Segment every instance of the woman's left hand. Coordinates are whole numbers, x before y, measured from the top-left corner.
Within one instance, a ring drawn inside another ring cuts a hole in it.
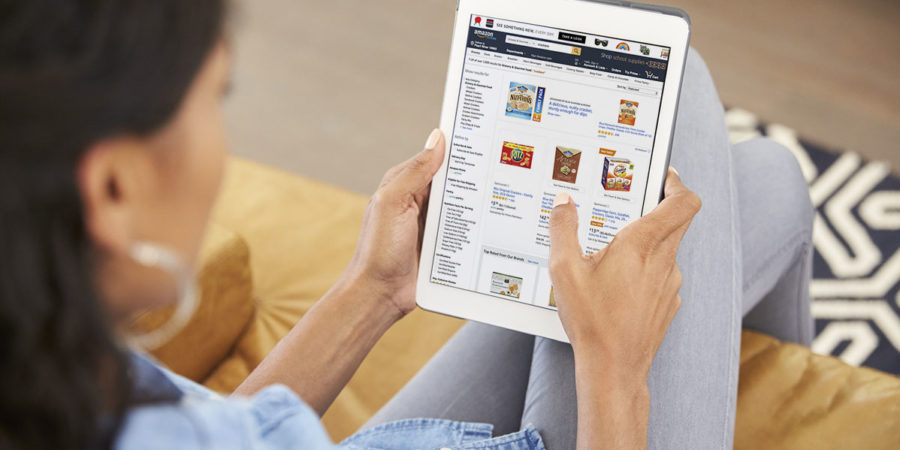
[[[416,307],[415,288],[431,180],[441,165],[445,149],[445,137],[439,129],[435,129],[429,136],[422,151],[408,160],[390,169],[385,175],[379,187],[366,208],[356,252],[346,272],[352,282],[363,283],[366,291],[371,293],[388,306],[396,309],[402,317]]]
[[[320,414],[324,413],[358,368],[360,364],[381,336],[395,321],[415,308],[415,287],[418,269],[418,259],[431,180],[443,161],[445,139],[438,129],[429,136],[424,150],[407,161],[389,170],[369,203],[364,216],[356,252],[340,281],[311,308],[235,392],[239,395],[250,395],[274,383],[287,385]]]

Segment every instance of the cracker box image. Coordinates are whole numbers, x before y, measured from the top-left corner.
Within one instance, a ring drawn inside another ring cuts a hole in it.
[[[581,155],[581,151],[579,150],[557,146],[556,148],[552,178],[556,180],[575,184]]]
[[[531,120],[536,98],[536,93],[535,86],[515,82],[511,82],[510,84],[505,113],[508,116]]]
[[[620,100],[620,106],[618,118],[618,123],[628,125],[634,125],[635,123],[638,106],[638,102],[627,100]]]
[[[633,177],[634,164],[627,159],[606,157],[604,160],[601,180],[605,190],[610,191],[622,191],[626,192],[630,191]]]
[[[543,87],[538,87],[536,93],[536,97],[535,104],[533,112],[532,121],[537,122],[541,122],[542,112],[544,100],[546,89]]]
[[[493,272],[491,279],[490,292],[496,294],[518,299],[521,292],[522,278],[495,272]]]
[[[502,148],[500,163],[530,169],[532,164],[533,154],[534,148],[531,146],[522,145],[510,142],[504,142]]]

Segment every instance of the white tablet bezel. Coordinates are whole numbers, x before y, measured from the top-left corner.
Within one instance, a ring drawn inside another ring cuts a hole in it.
[[[426,310],[491,324],[565,342],[569,342],[556,311],[460,288],[431,283],[431,278],[440,213],[443,201],[453,127],[455,118],[470,18],[472,14],[640,42],[670,47],[665,87],[663,91],[644,205],[643,215],[658,205],[667,167],[677,102],[688,44],[690,26],[686,18],[651,10],[617,6],[585,0],[460,0],[454,27],[440,126],[447,137],[447,147],[442,165],[433,180],[420,260],[416,294],[418,306]]]

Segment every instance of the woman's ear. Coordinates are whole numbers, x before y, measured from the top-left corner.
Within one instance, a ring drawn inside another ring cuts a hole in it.
[[[132,145],[127,139],[114,139],[100,142],[89,148],[83,155],[78,165],[77,174],[77,184],[83,206],[85,226],[87,233],[96,246],[103,251],[121,254],[126,253],[133,240],[132,232],[133,216],[132,193],[127,185],[127,171],[123,164],[123,154],[127,152]]]

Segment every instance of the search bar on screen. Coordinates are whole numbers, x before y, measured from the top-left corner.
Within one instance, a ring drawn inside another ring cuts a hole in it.
[[[581,48],[579,47],[541,41],[517,36],[507,35],[506,40],[507,44],[519,45],[528,47],[574,55],[581,55]]]

